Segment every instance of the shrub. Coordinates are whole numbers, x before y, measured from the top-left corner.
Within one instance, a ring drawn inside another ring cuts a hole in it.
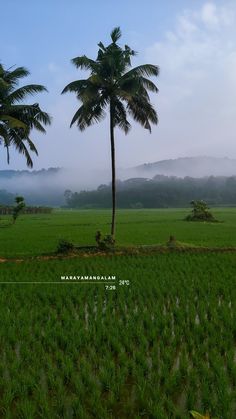
[[[23,211],[25,207],[24,197],[20,196],[18,196],[15,198],[15,202],[16,204],[13,208],[12,215],[12,219],[13,225],[16,221],[16,220]]]
[[[95,239],[99,248],[99,249],[104,250],[111,250],[114,246],[115,242],[114,238],[110,235],[105,235],[103,238],[101,231],[97,231],[95,235]]]
[[[204,200],[197,200],[195,201],[191,201],[192,209],[191,213],[184,219],[187,221],[200,221],[217,222],[213,215],[209,210],[209,208]]]
[[[64,239],[60,239],[57,246],[56,252],[59,253],[68,253],[74,250],[75,248],[74,244]]]

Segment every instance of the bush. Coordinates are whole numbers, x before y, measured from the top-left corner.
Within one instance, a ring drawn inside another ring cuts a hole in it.
[[[115,242],[114,238],[110,235],[105,235],[103,238],[101,231],[97,231],[95,235],[95,239],[99,248],[99,249],[104,250],[111,250],[114,246]]]
[[[197,200],[195,201],[191,201],[191,204],[193,208],[191,212],[185,219],[187,221],[200,221],[217,222],[213,215],[209,210],[209,208],[204,200]]]
[[[12,215],[12,219],[13,225],[16,221],[16,220],[23,211],[25,207],[24,197],[20,196],[18,196],[15,198],[15,202],[16,204],[13,208]]]
[[[57,246],[56,252],[59,253],[68,253],[74,250],[75,248],[74,244],[64,239],[60,239]]]

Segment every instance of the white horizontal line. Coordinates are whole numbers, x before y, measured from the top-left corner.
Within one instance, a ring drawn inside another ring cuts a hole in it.
[[[67,284],[73,284],[77,283],[77,284],[81,283],[98,284],[104,284],[115,283],[115,281],[94,281],[78,281],[80,280],[74,281],[70,281],[66,280],[68,281],[37,281],[33,282],[27,281],[0,281],[0,284]]]

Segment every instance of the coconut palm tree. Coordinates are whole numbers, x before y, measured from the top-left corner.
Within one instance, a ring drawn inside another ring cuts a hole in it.
[[[98,45],[99,48],[96,60],[91,59],[84,55],[72,59],[72,63],[79,69],[84,69],[90,71],[89,78],[74,81],[68,84],[61,93],[74,92],[82,103],[76,112],[71,122],[71,126],[76,123],[81,132],[93,124],[102,121],[106,114],[104,110],[108,109],[110,120],[110,132],[112,175],[112,213],[111,234],[114,240],[115,232],[116,194],[115,157],[115,149],[114,128],[119,126],[126,134],[130,131],[131,126],[128,120],[128,115],[132,116],[142,126],[151,132],[151,124],[158,124],[158,119],[157,114],[154,108],[150,102],[148,91],[155,92],[159,92],[156,86],[148,77],[159,75],[159,70],[156,65],[146,64],[131,68],[131,57],[136,54],[127,44],[123,48],[117,43],[121,36],[121,32],[119,26],[111,31],[111,43],[105,47],[101,41]]]
[[[24,67],[20,67],[13,69],[11,68],[7,70],[0,64],[0,142],[6,147],[7,153],[7,158],[8,164],[10,159],[9,148],[12,146],[20,153],[26,157],[27,165],[32,168],[33,164],[29,150],[37,154],[37,150],[34,144],[30,138],[30,134],[33,128],[44,133],[46,132],[44,126],[45,125],[50,125],[51,119],[49,115],[41,110],[38,103],[32,105],[22,103],[28,96],[47,91],[45,87],[41,85],[32,84],[24,86],[18,87],[21,78],[28,76],[29,72]]]

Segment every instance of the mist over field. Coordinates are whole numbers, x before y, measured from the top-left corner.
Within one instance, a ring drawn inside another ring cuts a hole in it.
[[[23,195],[26,199],[28,204],[49,205],[64,205],[64,194],[65,190],[70,190],[74,192],[79,192],[83,190],[91,190],[96,189],[102,184],[110,184],[111,178],[110,171],[88,167],[84,169],[68,168],[51,168],[46,170],[34,171],[0,171],[0,190],[5,190],[15,195]],[[181,178],[188,177],[199,178],[213,176],[222,176],[227,177],[236,176],[236,160],[227,158],[198,157],[165,160],[152,163],[147,163],[139,166],[128,168],[117,168],[117,179],[122,181],[132,178],[146,178],[150,179],[157,175],[173,176]]]

